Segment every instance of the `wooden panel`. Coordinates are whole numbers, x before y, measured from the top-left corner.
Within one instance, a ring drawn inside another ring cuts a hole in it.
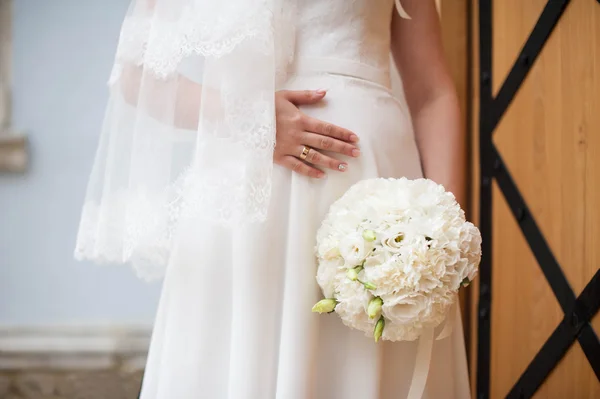
[[[549,41],[494,134],[494,140],[511,174],[549,244],[565,272],[574,271],[579,272],[584,259],[583,243],[584,219],[585,173],[585,149],[580,144],[582,131],[576,126],[581,118],[581,103],[573,98],[573,93],[564,86],[567,81],[563,77],[570,64],[579,60],[566,58],[563,53],[563,32],[568,20],[568,13]],[[520,26],[513,24],[511,28],[516,31]]]
[[[584,65],[588,65],[583,77],[581,84],[588,88],[581,94],[585,96],[582,100],[585,111],[585,120],[584,129],[586,133],[584,141],[585,145],[586,171],[585,181],[586,185],[584,247],[586,264],[589,269],[586,274],[592,272],[600,268],[600,247],[599,243],[600,233],[600,95],[600,4],[596,4],[595,10],[591,12],[579,9],[571,12],[585,13],[589,12],[588,20],[590,32],[584,37],[585,32],[577,33],[579,40],[591,42],[584,50],[591,63],[584,61]],[[593,319],[592,324],[597,335],[600,335],[600,313]],[[581,47],[581,43],[576,45]]]
[[[596,183],[600,177],[600,165],[594,155],[598,153],[597,133],[600,129],[600,115],[594,111],[600,109],[600,58],[594,60],[594,54],[598,52],[598,37],[600,33],[600,6],[587,0],[572,0],[559,24],[495,133],[495,141],[512,175],[576,293],[580,292],[598,268],[598,255],[592,242],[599,237],[600,214],[594,205],[600,203],[600,197]],[[520,26],[514,23],[505,30],[530,30],[531,26]],[[501,61],[501,57],[495,57],[494,64]],[[497,23],[495,29],[502,29]]]
[[[550,375],[547,383],[543,385],[533,398],[536,399],[546,399],[551,398],[564,399],[598,399],[600,396],[600,383],[594,378],[584,378],[580,377],[594,375],[590,364],[579,360],[586,357],[580,346],[576,344],[571,347],[561,362],[557,367]]]
[[[496,94],[511,68],[521,49],[548,0],[492,0],[493,26],[492,38],[493,46],[493,58],[494,56],[492,91]],[[507,29],[515,25],[518,29]]]
[[[466,127],[468,123],[468,111],[470,98],[468,90],[470,86],[469,81],[469,71],[468,66],[469,54],[468,43],[469,45],[468,31],[469,25],[468,14],[469,0],[455,0],[451,3],[438,1],[436,3],[440,16],[441,30],[446,59],[457,91],[461,109],[461,125]],[[460,298],[461,310],[467,348],[469,348],[470,303],[471,293],[471,288],[460,291]],[[461,204],[466,207],[467,216],[470,217],[470,204]]]
[[[551,333],[562,319],[563,314],[552,292],[534,258],[500,191],[494,183],[493,194],[493,262],[492,281],[493,297],[491,313],[491,398],[504,398]]]
[[[561,20],[495,133],[495,142],[520,190],[575,292],[579,294],[600,266],[600,208],[600,5],[591,0],[572,0]],[[503,398],[563,316],[561,311],[498,189],[494,188],[493,232],[494,236],[491,372],[492,398]],[[546,0],[495,0],[493,4],[493,88],[497,91],[520,50],[545,4]],[[536,394],[536,398],[600,398],[600,385],[579,346],[575,344]],[[472,130],[477,132],[478,78],[473,78]],[[477,1],[473,0],[472,24],[474,41],[473,56],[477,60]],[[600,314],[592,322],[596,332],[600,334]],[[473,186],[473,198],[477,198],[478,188]],[[472,162],[478,163],[477,155],[473,153]],[[476,332],[475,319],[470,330]],[[477,149],[476,134],[472,146]],[[473,173],[474,182],[479,177]]]

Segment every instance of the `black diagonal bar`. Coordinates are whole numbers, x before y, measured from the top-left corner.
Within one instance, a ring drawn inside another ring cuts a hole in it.
[[[506,111],[518,91],[531,68],[537,59],[546,42],[560,19],[570,0],[549,0],[546,5],[538,20],[507,77],[503,83],[493,103],[489,120],[489,128],[493,131]]]
[[[540,230],[533,216],[517,188],[504,163],[500,155],[495,147],[493,147],[493,154],[495,174],[496,180],[514,216],[518,223],[525,238],[544,274],[563,311],[566,312],[571,309],[575,300],[575,295],[566,278],[562,270]]]
[[[512,399],[531,398],[557,364],[572,345],[576,337],[569,337],[569,333],[570,327],[564,319],[545,343],[541,350],[537,353],[533,361],[529,365],[525,372],[522,374],[517,383],[510,391],[506,398]]]
[[[600,341],[594,330],[590,324],[587,324],[582,330],[578,338],[579,343],[595,374],[597,379],[600,381]]]
[[[562,321],[542,347],[506,397],[509,398],[529,398],[533,395],[564,356],[577,338],[581,336],[582,331],[588,331],[595,335],[589,322],[598,311],[600,307],[600,271],[597,272],[574,303],[573,309],[566,313]],[[596,337],[596,345],[599,343]]]
[[[589,323],[600,309],[600,268],[583,291],[576,302],[575,308],[571,315],[573,319],[573,326],[578,322],[585,323],[578,337],[578,341],[592,368],[598,380],[600,381],[600,342],[592,327]]]
[[[490,376],[490,317],[492,294],[491,285],[492,255],[492,180],[495,179],[542,271],[565,314],[564,318],[507,397],[523,398],[532,396],[577,339],[598,379],[600,380],[600,342],[589,322],[600,306],[599,271],[577,299],[558,263],[492,141],[492,135],[564,12],[570,0],[548,0],[542,13],[496,97],[492,98],[492,0],[479,0],[480,64],[480,124],[479,128],[480,142],[480,228],[483,240],[479,296],[477,373],[477,399],[489,398]]]
[[[512,398],[529,397],[536,391],[547,376],[556,366],[577,338],[596,375],[600,380],[600,343],[589,322],[598,311],[600,307],[600,272],[596,273],[577,300],[572,289],[536,223],[534,218],[518,190],[497,149],[493,147],[494,170],[497,183],[521,229],[523,234],[565,314],[565,318],[530,365],[508,397]]]

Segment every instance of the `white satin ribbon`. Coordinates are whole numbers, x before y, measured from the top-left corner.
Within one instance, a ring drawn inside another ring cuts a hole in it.
[[[431,357],[434,343],[434,328],[429,328],[424,330],[419,339],[414,369],[409,391],[407,399],[421,399],[425,390],[431,362]],[[449,311],[445,321],[442,330],[435,339],[440,340],[447,338],[452,334],[454,322],[456,319],[456,312],[458,308],[458,298]]]
[[[452,334],[454,323],[457,317],[456,313],[458,309],[459,298],[457,298],[449,311],[445,321],[444,322],[444,326],[436,338],[436,340],[441,340],[448,337]]]
[[[405,10],[401,4],[401,1],[399,0],[395,0],[396,7],[398,12],[401,17],[407,19],[411,19],[411,18],[407,12]]]

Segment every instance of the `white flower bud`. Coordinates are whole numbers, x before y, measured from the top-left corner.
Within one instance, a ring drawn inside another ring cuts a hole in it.
[[[366,230],[363,231],[362,235],[365,240],[369,242],[375,241],[376,237],[375,231],[366,229],[368,230]]]
[[[383,317],[383,315],[377,322],[375,326],[373,334],[375,342],[378,342],[382,335],[384,327],[385,327],[385,321]]]
[[[340,252],[338,247],[334,247],[329,250],[323,255],[323,259],[328,260],[332,260],[337,258],[341,256]]]
[[[376,297],[370,300],[367,308],[367,312],[370,319],[373,319],[378,316],[381,312],[381,310],[383,305],[383,301],[380,297]]]
[[[313,306],[312,311],[312,312],[321,313],[319,314],[326,313],[330,313],[334,311],[337,304],[336,300],[332,298],[327,298],[329,299],[323,299],[318,302]]]
[[[355,268],[349,268],[346,273],[348,278],[352,281],[356,281],[358,278],[358,274]]]
[[[347,270],[346,274],[348,278],[352,281],[357,281],[358,279],[358,275],[363,269],[363,267],[361,266],[356,266],[358,267],[351,268]]]

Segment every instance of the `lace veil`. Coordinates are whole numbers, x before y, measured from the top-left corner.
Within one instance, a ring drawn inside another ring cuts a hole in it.
[[[211,223],[227,224],[257,222],[265,218],[269,202],[273,151],[275,136],[273,95],[279,70],[284,71],[293,50],[293,26],[288,19],[292,12],[289,0],[282,7],[281,0],[133,0],[123,23],[114,66],[109,82],[110,96],[97,152],[85,199],[75,253],[76,258],[115,263],[132,262],[143,278],[159,277],[168,259],[173,235],[184,218],[199,218]]]
[[[266,217],[271,189],[272,155],[275,139],[274,110],[274,92],[293,56],[295,0],[133,0],[123,23],[114,66],[109,82],[110,95],[100,140],[85,199],[75,252],[76,258],[111,263],[131,263],[142,277],[149,279],[161,276],[170,254],[171,243],[178,226],[183,220],[193,218],[212,223],[229,225],[262,221]]]

